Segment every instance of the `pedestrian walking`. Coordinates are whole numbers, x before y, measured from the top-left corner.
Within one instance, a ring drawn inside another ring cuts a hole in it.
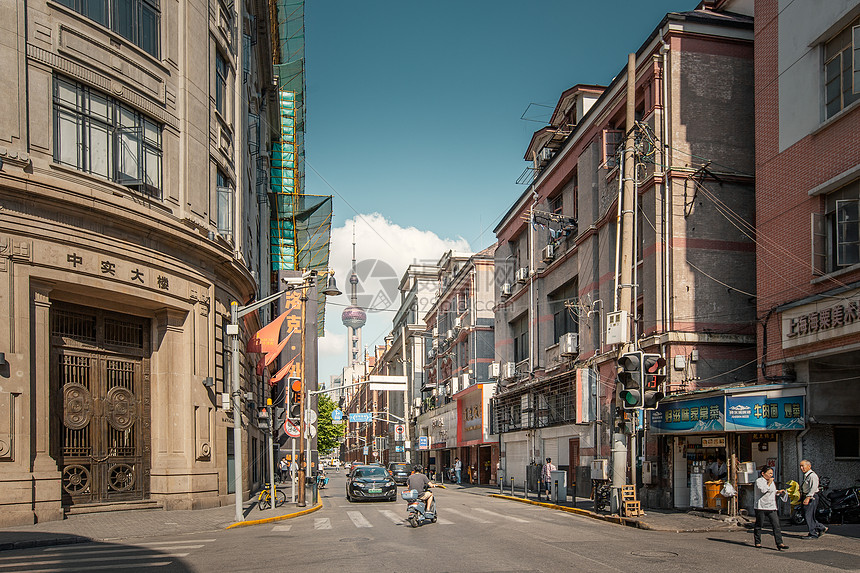
[[[803,481],[801,485],[801,494],[803,501],[805,518],[808,528],[809,533],[803,539],[816,539],[828,531],[827,527],[816,520],[815,516],[819,500],[819,477],[812,469],[810,460],[802,460],[800,463],[800,468],[804,475]]]
[[[289,461],[285,457],[280,459],[279,466],[279,481],[282,482],[286,481],[289,476]]]
[[[777,490],[775,485],[773,468],[765,465],[760,470],[760,476],[756,481],[754,485],[755,500],[754,505],[756,516],[754,531],[754,544],[755,548],[761,548],[761,533],[763,524],[766,519],[771,525],[777,549],[781,551],[789,548],[783,542],[777,510],[777,495],[784,494],[786,490]]]
[[[461,485],[462,465],[461,461],[460,461],[459,457],[455,457],[454,465],[454,469],[456,481],[457,485]]]
[[[546,494],[546,496],[549,500],[551,486],[552,472],[557,470],[556,466],[552,464],[552,460],[548,457],[542,469],[541,478],[542,483],[543,481],[543,488]]]

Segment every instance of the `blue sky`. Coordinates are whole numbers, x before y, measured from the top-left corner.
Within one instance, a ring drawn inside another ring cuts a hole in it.
[[[515,181],[526,166],[523,156],[533,132],[544,124],[520,119],[531,102],[550,107],[532,107],[530,116],[545,120],[564,90],[578,83],[607,85],[626,65],[626,54],[638,49],[667,12],[691,10],[698,4],[693,0],[586,1],[570,0],[419,2],[413,0],[309,1],[305,8],[307,105],[306,158],[306,193],[334,195],[332,263],[343,289],[349,265],[352,222],[359,222],[357,257],[387,260],[401,274],[409,258],[438,259],[446,248],[481,250],[492,243],[495,224],[525,188]],[[340,351],[336,334],[344,332],[339,317],[345,299],[333,300],[327,313],[327,341],[321,345],[320,380],[342,369],[346,350]],[[393,313],[383,312],[370,318],[364,334],[365,345],[381,344]],[[440,241],[428,241],[428,252],[398,252],[401,234],[435,234]]]

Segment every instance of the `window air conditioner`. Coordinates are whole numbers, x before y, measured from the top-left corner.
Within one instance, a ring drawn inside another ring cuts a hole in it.
[[[528,279],[529,273],[529,269],[526,267],[522,267],[516,271],[516,281],[523,283]]]
[[[446,337],[448,340],[452,340],[454,337],[454,331],[450,329],[447,332]]]
[[[541,255],[543,262],[548,263],[554,259],[555,255],[555,246],[552,244],[548,244],[541,250]]]
[[[559,341],[560,353],[563,356],[574,356],[578,354],[578,333],[566,333],[561,336]]]
[[[512,292],[512,285],[509,283],[503,283],[501,287],[501,296],[506,297],[510,296]]]

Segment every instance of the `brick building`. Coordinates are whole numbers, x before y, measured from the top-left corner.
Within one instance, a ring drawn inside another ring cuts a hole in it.
[[[751,2],[737,2],[734,11],[721,10],[708,2],[691,11],[667,14],[635,53],[635,99],[636,131],[635,157],[636,215],[634,290],[628,340],[638,349],[667,357],[666,399],[636,431],[637,455],[647,461],[644,496],[652,506],[689,506],[688,458],[726,452],[729,441],[722,427],[652,422],[699,393],[709,391],[724,401],[727,387],[755,383],[755,250],[751,231],[754,223],[753,148],[753,26]],[[501,434],[504,479],[534,482],[537,467],[547,456],[568,473],[569,493],[590,494],[590,461],[609,456],[613,431],[621,421],[615,410],[616,346],[607,340],[607,319],[618,307],[618,228],[627,74],[623,68],[609,86],[577,85],[562,94],[547,127],[535,133],[525,155],[530,164],[523,178],[529,186],[496,227],[496,346],[500,383],[494,400],[494,430]],[[724,445],[705,450],[702,440],[707,436]],[[640,468],[627,467],[632,480]]]
[[[831,476],[835,487],[851,486],[860,469],[860,355],[860,209],[860,51],[860,1],[831,2],[762,0],[755,3],[756,126],[757,292],[759,382],[781,385],[799,383],[806,392],[805,428],[793,437],[781,462],[783,470],[777,479],[799,479],[798,460],[809,457],[819,474]]]

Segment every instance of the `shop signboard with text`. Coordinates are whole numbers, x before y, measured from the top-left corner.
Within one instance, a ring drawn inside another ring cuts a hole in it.
[[[799,430],[805,428],[804,417],[804,396],[769,396],[765,394],[759,395],[745,395],[727,396],[726,423],[726,430],[733,431],[756,430]]]
[[[722,432],[725,428],[725,396],[720,396],[683,400],[672,402],[661,402],[656,410],[650,411],[649,421],[651,431],[658,433],[699,433]]]

